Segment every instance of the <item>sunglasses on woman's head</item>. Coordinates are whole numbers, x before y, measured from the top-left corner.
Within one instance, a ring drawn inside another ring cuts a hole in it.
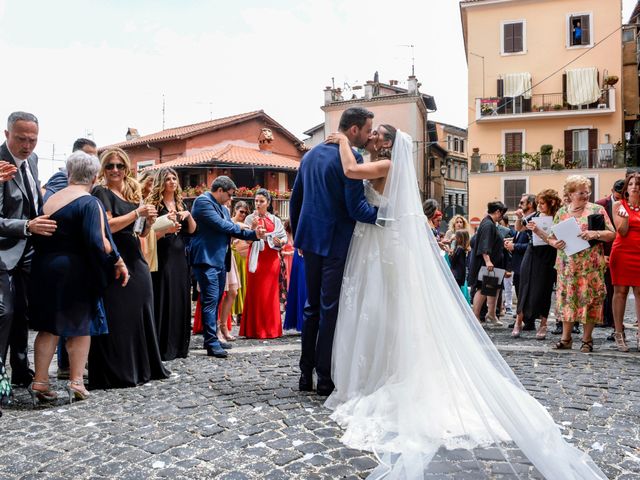
[[[105,166],[105,170],[112,170],[117,168],[119,170],[123,170],[125,169],[125,165],[121,163],[110,163],[106,165]]]

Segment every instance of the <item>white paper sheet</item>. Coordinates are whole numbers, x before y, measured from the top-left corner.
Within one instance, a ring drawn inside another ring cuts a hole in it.
[[[581,230],[577,220],[573,217],[571,217],[553,226],[552,231],[557,240],[563,240],[566,244],[564,251],[569,256],[584,250],[590,247],[589,242],[579,237]]]
[[[539,216],[528,220],[535,222],[536,226],[543,230],[549,236],[551,228],[553,224],[553,216]],[[546,242],[540,237],[533,232],[533,245],[536,246],[546,245]]]

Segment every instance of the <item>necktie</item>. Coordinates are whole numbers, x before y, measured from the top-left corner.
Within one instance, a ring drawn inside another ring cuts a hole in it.
[[[29,181],[27,172],[26,167],[27,169],[27,161],[25,160],[20,167],[23,184],[26,192],[29,203],[29,218],[32,219],[37,216],[36,211],[35,204],[31,184]]]

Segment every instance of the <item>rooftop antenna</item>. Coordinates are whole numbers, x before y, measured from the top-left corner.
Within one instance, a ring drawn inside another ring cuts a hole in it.
[[[335,78],[333,77],[331,77],[332,83],[332,89],[335,89]]]
[[[415,76],[415,62],[414,49],[414,45],[412,44],[404,44],[406,45],[401,45],[399,46],[405,47],[409,47],[411,50],[411,63],[412,61],[411,70],[411,75],[414,76]]]
[[[166,129],[165,128],[165,96],[163,92],[162,97],[162,130]]]

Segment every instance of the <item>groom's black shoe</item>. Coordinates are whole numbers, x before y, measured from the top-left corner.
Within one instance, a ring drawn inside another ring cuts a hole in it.
[[[218,358],[225,358],[228,356],[227,352],[223,348],[215,347],[213,348],[208,348],[207,351],[207,356],[212,356]]]
[[[320,380],[319,378],[317,386],[317,394],[321,396],[329,396],[333,391],[335,387],[334,386],[333,382],[330,380]]]
[[[299,390],[302,391],[312,391],[313,389],[313,381],[312,374],[301,373],[299,380]]]
[[[233,348],[233,346],[229,343],[223,342],[219,342],[222,349],[228,350]]]

